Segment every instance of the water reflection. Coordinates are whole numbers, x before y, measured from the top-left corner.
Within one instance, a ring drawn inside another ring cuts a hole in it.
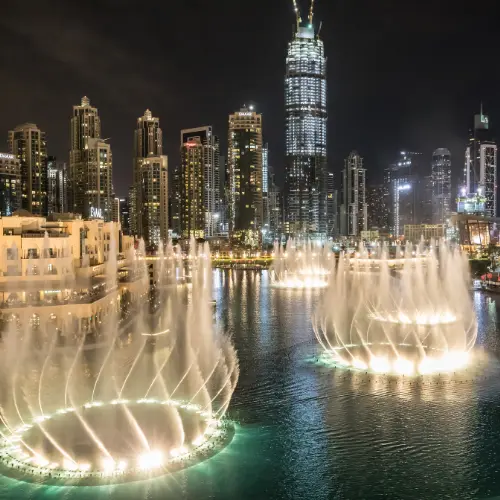
[[[322,291],[281,290],[270,287],[268,273],[227,270],[214,272],[214,298],[217,302],[216,319],[218,326],[232,335],[240,361],[240,379],[230,407],[230,414],[243,423],[231,446],[207,462],[169,478],[162,478],[146,483],[109,488],[76,490],[47,488],[0,480],[0,498],[74,498],[78,500],[100,498],[201,500],[210,497],[218,500],[251,499],[321,499],[386,498],[431,500],[489,498],[500,495],[500,348],[498,328],[500,297],[477,292],[473,296],[479,327],[478,342],[489,356],[488,364],[455,380],[444,377],[423,382],[328,369],[313,362],[319,352],[311,326],[311,316]]]

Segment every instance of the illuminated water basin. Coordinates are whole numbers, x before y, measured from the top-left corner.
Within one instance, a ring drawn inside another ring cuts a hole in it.
[[[217,419],[215,415],[194,404],[176,400],[141,399],[136,401],[116,400],[106,402],[92,401],[78,408],[62,408],[51,414],[40,415],[12,430],[13,434],[0,440],[0,462],[8,475],[20,479],[55,484],[60,483],[78,485],[106,484],[142,480],[175,472],[196,464],[212,456],[229,444],[234,434],[234,426],[230,421]],[[175,430],[166,425],[167,413],[177,413],[184,430],[183,442],[177,442]],[[66,450],[72,450],[70,455]]]

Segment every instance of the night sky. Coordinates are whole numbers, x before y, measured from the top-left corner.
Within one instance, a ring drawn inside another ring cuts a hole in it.
[[[180,129],[211,124],[222,141],[222,155],[226,151],[227,115],[246,103],[253,103],[264,116],[264,140],[270,143],[270,161],[282,180],[284,169],[284,126],[283,81],[287,43],[292,35],[294,16],[291,0],[167,0],[156,2],[113,0],[77,2],[66,0],[6,1],[0,17],[0,133],[7,139],[7,130],[26,121],[35,122],[47,135],[49,153],[67,161],[69,145],[69,122],[72,108],[85,94],[100,111],[104,138],[110,138],[114,159],[114,184],[117,195],[125,195],[132,178],[133,131],[138,117],[148,108],[160,118],[164,136],[164,151],[171,167],[178,163]],[[328,59],[329,125],[329,169],[338,173],[349,150],[356,149],[364,156],[370,181],[379,181],[384,168],[401,149],[420,151],[429,159],[433,148],[448,147],[452,152],[456,176],[463,166],[463,151],[468,131],[481,100],[494,128],[500,120],[500,40],[494,0],[464,3],[450,0],[316,0],[315,25],[323,20],[322,34]],[[300,2],[305,19],[308,1]]]

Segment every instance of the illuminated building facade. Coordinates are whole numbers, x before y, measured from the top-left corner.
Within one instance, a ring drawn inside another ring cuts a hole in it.
[[[214,136],[211,125],[190,129],[181,130],[181,159],[180,182],[181,186],[180,207],[180,217],[181,233],[183,237],[188,238],[192,236],[199,238],[206,238],[214,236],[219,233],[219,228],[221,215],[220,198],[220,150],[218,137]]]
[[[368,226],[368,218],[366,198],[366,169],[363,168],[363,159],[356,151],[352,151],[345,160],[345,166],[343,171],[341,217],[341,234],[344,236],[359,236],[362,231],[366,231]]]
[[[0,153],[0,216],[2,217],[9,216],[21,207],[21,184],[20,161],[15,155],[6,153]]]
[[[495,218],[478,215],[463,214],[454,214],[450,216],[451,225],[454,230],[457,240],[465,251],[475,251],[480,247],[486,247],[490,245],[500,245],[500,218]]]
[[[434,224],[444,224],[449,218],[451,214],[451,154],[449,150],[444,148],[440,148],[433,151],[432,162],[432,218]]]
[[[18,159],[20,163],[21,185],[21,202],[22,208],[32,214],[42,216],[47,214],[47,166],[46,164],[47,154],[45,134],[34,123],[25,123],[10,131],[8,137],[9,153],[15,155]]]
[[[158,247],[161,243],[166,241],[168,236],[168,161],[167,156],[163,155],[162,140],[162,132],[159,122],[159,118],[153,117],[151,112],[148,108],[142,117],[137,118],[137,124],[134,134],[134,183],[132,196],[128,198],[134,205],[130,215],[134,217],[133,229],[136,236],[142,237],[149,247]]]
[[[404,226],[404,236],[406,241],[418,243],[423,239],[427,243],[433,239],[438,241],[446,236],[446,224],[408,224]]]
[[[97,108],[91,106],[88,97],[83,97],[80,105],[73,106],[73,115],[71,121],[71,138],[70,161],[68,180],[68,209],[74,213],[82,214],[84,218],[89,218],[94,213],[99,213],[105,221],[111,221],[113,209],[112,164],[111,146],[101,136],[101,123]]]
[[[255,247],[259,245],[261,240],[261,232],[263,221],[263,194],[262,190],[263,178],[262,168],[263,164],[262,152],[263,148],[262,135],[262,115],[255,112],[252,107],[243,107],[240,111],[229,116],[228,153],[229,194],[229,231],[231,237],[247,245]]]
[[[289,42],[286,63],[285,89],[286,170],[285,185],[285,196],[286,232],[290,235],[321,239],[326,237],[327,229],[326,185],[327,179],[327,104],[326,60],[323,42],[313,28],[311,13],[308,25],[302,25],[299,15],[297,21],[297,30],[293,39]]]
[[[465,153],[464,184],[467,196],[478,194],[485,197],[486,201],[484,215],[491,217],[496,217],[497,213],[497,145],[492,139],[489,127],[490,125],[488,116],[483,114],[482,105],[480,113],[475,115],[474,120],[474,126],[469,135],[469,141]]]

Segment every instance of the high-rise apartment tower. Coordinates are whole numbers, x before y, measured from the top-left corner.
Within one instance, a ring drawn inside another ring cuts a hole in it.
[[[34,123],[25,123],[10,131],[8,137],[9,153],[14,154],[20,163],[21,185],[21,202],[22,208],[35,215],[43,216],[47,214],[47,152],[45,134]]]

